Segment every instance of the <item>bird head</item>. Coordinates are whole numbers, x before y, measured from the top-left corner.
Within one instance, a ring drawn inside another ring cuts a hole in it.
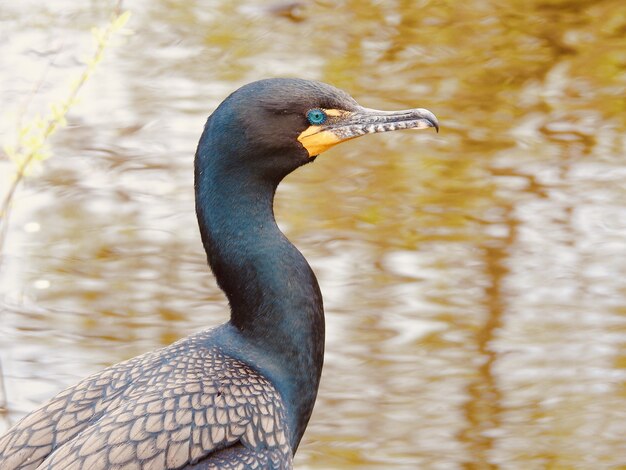
[[[299,79],[276,78],[257,81],[243,86],[226,98],[208,119],[198,150],[199,157],[223,159],[223,164],[234,170],[253,169],[259,174],[281,179],[296,168],[313,160],[321,153],[342,142],[368,134],[404,129],[421,129],[433,127],[438,131],[438,122],[433,113],[425,109],[412,109],[400,111],[381,111],[362,107],[346,92],[324,83]]]

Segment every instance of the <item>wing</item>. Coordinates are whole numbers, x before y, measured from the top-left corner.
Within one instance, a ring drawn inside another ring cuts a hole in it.
[[[272,384],[246,365],[221,353],[216,347],[205,348],[197,337],[190,337],[167,348],[113,367],[87,379],[68,391],[63,392],[35,414],[37,419],[28,416],[0,442],[0,461],[3,469],[34,468],[53,470],[64,469],[145,469],[222,468],[213,466],[212,459],[232,458],[236,455],[253,462],[278,462],[262,468],[291,468],[291,456],[282,400]],[[67,399],[84,391],[86,396],[79,411],[74,411],[73,400]],[[89,399],[86,393],[95,390],[104,392],[102,396]],[[225,449],[231,446],[242,447],[241,451],[228,453]],[[61,423],[70,423],[69,431]],[[113,375],[121,378],[112,381]]]
[[[86,378],[74,386],[64,390],[44,405],[26,416],[0,438],[0,461],[2,469],[34,469],[57,447],[71,440],[91,423],[101,417],[106,409],[115,406],[124,390],[132,380],[132,371],[140,364],[150,359],[150,353],[116,365]]]

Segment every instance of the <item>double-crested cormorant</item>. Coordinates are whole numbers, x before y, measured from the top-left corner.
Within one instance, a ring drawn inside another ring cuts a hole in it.
[[[387,113],[360,107],[348,94],[327,84],[297,79],[266,79],[243,86],[224,100],[207,121],[195,157],[196,208],[202,239],[211,268],[230,305],[231,320],[216,328],[191,335],[171,345],[112,366],[85,379],[62,392],[16,424],[0,440],[0,466],[1,470],[26,469],[223,469],[289,468],[313,409],[322,368],[324,347],[324,319],[322,298],[315,275],[300,252],[283,236],[274,219],[273,200],[278,183],[288,174],[336,144],[369,133],[438,126],[435,116],[424,108]]]

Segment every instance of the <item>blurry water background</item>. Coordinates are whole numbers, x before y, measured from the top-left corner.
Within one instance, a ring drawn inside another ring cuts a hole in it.
[[[287,178],[278,193],[276,211],[280,225],[315,268],[325,299],[328,335],[326,361],[317,405],[295,461],[298,469],[626,469],[626,4],[623,0],[433,1],[318,0],[309,2],[136,0],[123,5],[133,13],[126,36],[117,37],[69,116],[69,125],[51,141],[54,154],[17,194],[0,274],[0,350],[9,404],[0,431],[58,391],[90,373],[227,319],[227,306],[207,267],[195,220],[191,161],[206,117],[226,95],[243,84],[263,77],[292,76],[323,80],[345,89],[364,106],[387,109],[426,107],[439,116],[442,132],[401,132],[367,137],[342,145]],[[18,117],[47,112],[47,104],[64,96],[94,48],[89,28],[106,23],[115,4],[108,1],[3,1],[0,10],[0,138],[4,144],[14,140]],[[12,163],[0,158],[0,183],[5,191]]]

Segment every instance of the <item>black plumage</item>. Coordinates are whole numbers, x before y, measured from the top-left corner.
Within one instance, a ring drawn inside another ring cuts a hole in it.
[[[273,200],[277,185],[289,173],[314,159],[319,153],[340,142],[369,133],[411,128],[438,127],[431,112],[421,109],[398,112],[383,112],[361,108],[347,93],[322,83],[295,79],[269,79],[246,85],[227,98],[208,119],[197,149],[195,163],[196,210],[208,261],[230,304],[230,322],[185,338],[170,346],[114,365],[77,383],[22,419],[0,439],[0,469],[221,469],[289,468],[313,409],[322,368],[324,344],[324,317],[322,299],[315,275],[301,254],[278,229],[273,214]]]

